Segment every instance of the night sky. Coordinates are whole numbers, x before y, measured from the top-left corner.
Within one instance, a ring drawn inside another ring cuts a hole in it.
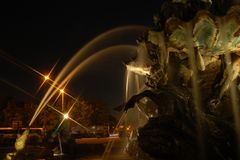
[[[31,98],[20,92],[16,89],[1,81],[6,81],[17,86],[34,95],[38,87],[42,83],[42,78],[30,70],[25,67],[21,68],[5,59],[8,55],[18,64],[23,63],[32,67],[42,73],[47,73],[58,60],[58,62],[52,76],[54,79],[67,61],[85,44],[98,35],[110,29],[121,26],[135,24],[151,26],[153,13],[156,13],[159,8],[160,1],[154,0],[144,0],[142,1],[133,1],[129,2],[121,1],[114,1],[110,2],[104,1],[99,2],[95,1],[89,1],[83,4],[81,0],[77,3],[52,1],[51,3],[45,4],[22,1],[14,5],[10,3],[1,5],[0,18],[0,48],[1,52],[0,61],[0,95],[8,96],[12,96],[20,100],[30,100]],[[81,95],[92,101],[102,101],[110,106],[114,106],[120,104],[123,98],[123,62],[131,59],[131,56],[124,56],[104,58],[90,66],[79,76],[70,85],[68,92],[75,96]],[[44,92],[44,88],[36,97],[41,98]]]

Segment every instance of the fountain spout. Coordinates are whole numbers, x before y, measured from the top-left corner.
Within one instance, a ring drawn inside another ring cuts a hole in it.
[[[25,147],[27,139],[28,136],[30,131],[30,127],[27,127],[26,129],[22,134],[21,136],[20,134],[16,140],[15,144],[15,148],[17,152],[23,150]]]

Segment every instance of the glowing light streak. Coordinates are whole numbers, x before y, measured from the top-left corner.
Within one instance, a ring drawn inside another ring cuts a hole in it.
[[[52,105],[54,105],[57,101],[61,95],[60,92],[54,101]]]
[[[47,106],[55,111],[60,114],[63,115],[64,118],[62,120],[59,124],[56,130],[57,131],[61,126],[64,121],[64,120],[68,119],[74,122],[75,123],[86,130],[89,131],[89,129],[75,120],[69,117],[69,114],[75,105],[78,101],[78,98],[74,98],[75,101],[71,106],[67,113],[65,113],[65,114],[55,108],[48,104],[47,105]],[[37,99],[37,98],[23,89],[14,84],[3,79],[0,79],[0,81],[1,81],[14,88],[33,98],[36,99]],[[67,117],[68,114],[68,118]],[[60,97],[60,94],[59,95]]]
[[[1,82],[3,82],[8,85],[14,88],[27,95],[33,98],[35,98],[32,94],[23,89],[12,83],[6,80],[2,79],[0,79]]]
[[[37,94],[40,90],[46,81],[50,84],[52,83],[49,83],[54,81],[51,79],[50,80],[50,76],[52,72],[56,66],[59,60],[58,60],[51,69],[49,73],[46,75],[44,75],[40,72],[36,70],[31,67],[31,71],[32,70],[37,73],[41,76],[44,77],[44,80],[41,84],[37,90],[35,94]]]
[[[78,122],[70,117],[67,119],[69,119],[83,128],[87,131],[89,131],[89,129]]]
[[[50,105],[47,106],[49,107],[58,113],[62,115],[65,115],[63,113]]]
[[[61,101],[62,103],[62,111],[63,113],[65,109],[64,106],[64,89],[61,93],[61,90],[60,92],[62,96],[61,95],[62,99]]]
[[[55,131],[56,132],[57,132],[65,120],[66,119],[62,119],[62,120],[59,124]]]
[[[78,98],[76,98],[75,101],[70,108],[67,113],[70,113],[72,109],[78,101]]]
[[[58,126],[56,130],[57,131],[60,127],[62,124],[64,120],[68,119],[75,123],[86,130],[89,131],[89,129],[75,120],[70,117],[69,117],[68,113],[69,115],[69,111],[66,113],[65,114],[53,107],[49,105],[47,106],[49,107],[55,111],[60,114],[64,117]],[[68,114],[68,118],[65,118],[64,115],[67,116]],[[70,109],[74,106],[75,102],[71,107]]]

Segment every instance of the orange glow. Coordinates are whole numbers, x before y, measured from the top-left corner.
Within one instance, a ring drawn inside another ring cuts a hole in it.
[[[128,131],[130,130],[131,126],[129,126],[125,129]]]
[[[45,75],[47,76],[44,76],[45,80],[48,80],[49,79],[49,75]]]
[[[121,128],[121,129],[125,127],[122,125],[120,125],[119,128]]]
[[[63,93],[61,94],[65,93],[64,89],[60,89],[60,93]]]

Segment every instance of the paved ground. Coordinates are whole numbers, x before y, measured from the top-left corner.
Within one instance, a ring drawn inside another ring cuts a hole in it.
[[[79,158],[74,158],[74,160],[133,160],[133,158],[128,155],[125,151],[126,143],[126,139],[123,139],[119,140],[119,139],[112,143],[111,143],[112,141],[106,145],[106,149],[104,153],[101,153],[97,155],[84,156]]]
[[[116,142],[115,140],[113,144],[111,140],[109,143],[107,143],[105,152],[103,152],[103,146],[101,152],[94,153],[92,149],[84,151],[88,154],[84,155],[80,154],[82,155],[72,156],[76,154],[76,153],[65,155],[62,157],[54,157],[54,159],[59,160],[134,160],[124,151],[126,144],[126,139],[116,139]],[[6,153],[8,153],[13,150],[13,147],[0,147],[0,152],[2,156],[1,156],[3,159],[3,153],[5,158]],[[97,142],[99,142],[99,143],[103,141],[105,142],[106,139],[98,139]],[[89,139],[90,144],[91,144],[93,139]],[[81,148],[80,147],[79,152],[82,152]],[[81,142],[86,142],[86,139],[83,139],[85,140]],[[74,152],[78,152],[78,149],[77,151]],[[82,146],[85,147],[85,145]],[[43,160],[42,158],[41,160]],[[64,153],[64,150],[63,151]]]
[[[107,159],[110,160],[134,160],[131,158],[127,155],[112,155]],[[101,156],[91,156],[87,157],[83,157],[75,160],[103,160]]]

